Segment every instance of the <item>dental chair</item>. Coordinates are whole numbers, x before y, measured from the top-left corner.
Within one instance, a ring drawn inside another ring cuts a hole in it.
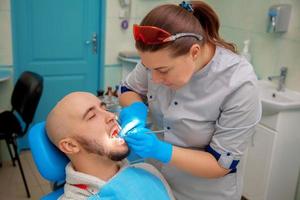
[[[65,179],[65,166],[69,163],[69,159],[52,144],[48,137],[46,133],[45,126],[45,121],[40,123],[36,124],[30,129],[29,136],[29,143],[31,150],[34,162],[43,178],[55,184],[60,183],[64,183]],[[40,199],[45,200],[55,200],[64,193],[63,187],[56,190],[54,186],[54,191],[45,196]]]
[[[38,170],[42,177],[47,180],[57,185],[59,183],[64,183],[66,175],[65,172],[65,166],[69,163],[69,159],[54,145],[52,143],[49,139],[46,133],[45,126],[45,121],[40,123],[36,124],[30,129],[28,138],[31,151],[33,159]],[[42,197],[41,200],[57,200],[64,192],[62,187],[56,190],[54,186],[54,191],[45,196]],[[131,164],[139,162],[143,162],[143,159],[131,152],[127,159]]]

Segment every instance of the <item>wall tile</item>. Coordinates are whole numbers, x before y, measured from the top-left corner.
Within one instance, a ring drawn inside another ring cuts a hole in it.
[[[126,30],[122,30],[120,26],[121,20],[119,19],[113,18],[108,18],[110,19],[107,19],[106,27],[106,31],[105,52],[105,64],[113,64],[118,63],[118,59],[117,59],[119,51],[130,50],[134,50],[134,42],[131,28],[129,28]],[[134,22],[135,24],[135,20],[131,19],[129,23],[129,27],[131,27]]]
[[[300,91],[299,84],[300,86],[300,52],[299,54],[300,46],[300,42],[297,42],[289,40],[281,40],[278,56],[278,64],[276,67],[276,74],[279,74],[279,70],[281,66],[285,66],[288,67],[288,72],[286,82],[286,86],[289,88]]]
[[[149,11],[157,6],[164,4],[170,4],[168,3],[174,4],[178,4],[183,1],[173,0],[157,0],[153,1],[147,0],[136,0],[134,5],[135,5],[136,14],[135,17],[138,18],[142,19]]]
[[[245,0],[229,0],[225,1],[213,0],[206,0],[217,12],[220,17],[221,25],[220,34],[227,40],[234,41],[241,51],[243,47],[243,40],[249,37],[251,41],[250,48],[250,52],[252,56],[252,63],[259,77],[265,79],[269,76],[279,74],[279,70],[280,66],[285,65],[289,68],[287,80],[287,87],[296,90],[300,92],[300,43],[300,0],[253,0],[249,1]],[[292,5],[292,10],[290,23],[288,32],[283,34],[273,33],[267,33],[267,13],[270,6],[283,3],[287,3]]]
[[[113,65],[106,65],[105,68],[105,88],[104,86],[105,90],[108,86],[116,87],[115,86],[120,84],[120,80],[122,79],[122,71],[120,66]]]

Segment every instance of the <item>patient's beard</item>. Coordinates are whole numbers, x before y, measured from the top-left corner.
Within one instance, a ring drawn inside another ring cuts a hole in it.
[[[120,161],[127,157],[129,154],[130,153],[129,148],[125,151],[109,150],[109,151],[105,149],[103,143],[100,143],[95,140],[89,140],[85,138],[80,136],[76,136],[76,138],[75,138],[85,150],[89,153],[97,154],[102,156],[106,156],[112,160],[115,161]]]
[[[129,148],[127,151],[123,152],[117,152],[111,151],[109,157],[111,160],[116,161],[120,161],[124,159],[129,155],[130,151]]]

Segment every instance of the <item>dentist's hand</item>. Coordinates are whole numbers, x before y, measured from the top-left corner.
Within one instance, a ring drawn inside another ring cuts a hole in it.
[[[129,132],[125,138],[124,138],[128,145],[131,150],[138,155],[143,158],[152,158],[160,161],[164,163],[166,163],[170,162],[172,155],[172,149],[173,149],[172,145],[163,141],[159,140],[155,134],[150,130],[146,128],[135,128],[135,129]]]
[[[128,131],[132,130],[134,128],[140,127],[144,127],[146,126],[147,116],[147,107],[144,103],[140,102],[135,102],[128,106],[122,109],[119,116],[122,129],[119,134],[122,137],[124,137]]]

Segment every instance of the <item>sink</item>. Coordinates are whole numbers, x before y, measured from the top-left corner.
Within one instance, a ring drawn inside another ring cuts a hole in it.
[[[277,85],[274,83],[269,81],[263,80],[259,80],[258,83],[260,91],[260,96],[262,103],[263,114],[266,115],[276,114],[276,113],[288,110],[293,110],[300,109],[300,93],[287,89],[284,90],[286,91],[277,91]]]

